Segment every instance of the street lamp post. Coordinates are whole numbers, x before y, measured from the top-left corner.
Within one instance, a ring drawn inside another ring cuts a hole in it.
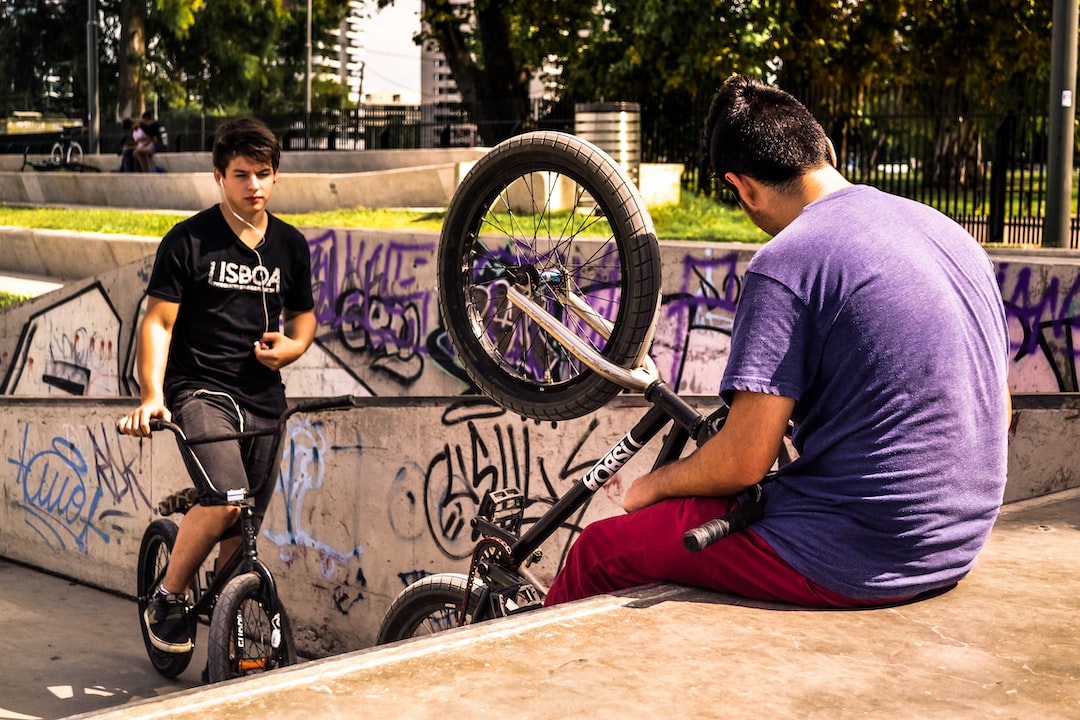
[[[307,0],[306,29],[306,39],[305,43],[306,55],[305,86],[304,111],[305,137],[305,150],[311,147],[311,134],[310,127],[312,107],[312,0]]]
[[[100,116],[98,79],[97,30],[97,13],[96,0],[88,0],[87,45],[87,86],[88,102],[87,121],[88,127],[87,152],[93,154],[99,152]]]
[[[1044,222],[1043,246],[1064,248],[1070,245],[1072,207],[1071,196],[1073,164],[1075,102],[1076,104],[1078,8],[1077,0],[1054,0],[1053,10],[1047,172],[1047,198]]]

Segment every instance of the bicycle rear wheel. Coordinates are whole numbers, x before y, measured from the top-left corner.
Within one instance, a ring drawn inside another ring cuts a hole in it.
[[[159,519],[152,522],[144,533],[139,550],[137,570],[137,605],[139,613],[139,623],[148,656],[155,669],[165,677],[175,678],[186,669],[190,662],[193,652],[177,653],[163,652],[152,645],[143,616],[149,604],[149,600],[164,576],[178,532],[177,525],[169,520]],[[197,623],[193,616],[191,622],[191,634],[194,639]]]
[[[81,165],[83,161],[83,150],[80,144],[73,140],[67,151],[67,162],[70,164]]]
[[[377,635],[376,644],[383,644],[432,634],[458,626],[458,616],[468,580],[465,575],[454,573],[441,573],[427,576],[409,585],[397,596],[384,616]],[[471,619],[477,608],[482,591],[480,585],[474,582],[469,598],[469,606],[467,610],[467,623]]]
[[[649,347],[660,300],[660,256],[650,216],[632,181],[606,153],[578,136],[546,131],[523,134],[502,142],[475,164],[456,192],[447,211],[440,240],[437,265],[440,304],[447,333],[468,376],[491,399],[527,417],[542,420],[571,419],[597,410],[623,389],[595,373],[507,298],[509,287],[521,291],[609,361],[625,368],[637,367]]]
[[[283,608],[275,610],[276,603],[268,595],[259,575],[252,572],[239,575],[228,582],[217,601],[211,619],[207,651],[207,676],[210,683],[263,672],[294,664],[296,660],[296,652],[289,619]]]

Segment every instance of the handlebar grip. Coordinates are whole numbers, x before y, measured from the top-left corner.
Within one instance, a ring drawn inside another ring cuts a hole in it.
[[[709,521],[686,532],[683,537],[684,546],[691,552],[700,552],[709,546],[733,533],[744,529],[761,518],[764,513],[764,503],[760,496],[756,498],[749,498],[741,502],[739,506],[722,516]]]
[[[149,418],[149,427],[152,432],[157,432],[168,429],[170,424],[160,418]]]

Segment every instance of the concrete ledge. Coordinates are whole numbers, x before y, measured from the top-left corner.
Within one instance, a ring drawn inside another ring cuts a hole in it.
[[[446,207],[467,170],[488,151],[484,148],[319,152],[283,152],[278,191],[274,195],[271,208],[279,212],[298,213],[357,207]],[[154,161],[167,172],[143,174],[116,173],[118,160],[112,156],[89,156],[86,161],[104,172],[19,171],[22,160],[0,155],[0,204],[51,204],[196,211],[219,201],[219,187],[213,182],[211,153],[162,153]],[[682,165],[642,165],[641,193],[649,206],[678,203]]]
[[[60,281],[71,281],[109,272],[154,253],[161,238],[154,237],[96,233],[73,233],[66,231],[0,226],[0,233],[4,249],[0,267],[6,273],[40,276]]]
[[[188,173],[177,172],[142,174],[118,173],[12,172],[0,173],[0,202],[12,204],[119,207],[137,209],[198,211],[219,201],[220,192],[210,171]],[[459,163],[345,174],[309,173],[281,173],[271,210],[287,213],[312,212],[354,207],[446,207],[460,180],[461,172]]]
[[[1074,491],[1005,509],[975,570],[952,591],[914,604],[866,611],[822,612],[754,602],[676,586],[652,586],[458,630],[131,705],[85,717],[201,719],[209,714],[237,718],[288,717],[292,718],[369,717],[421,720],[510,714],[523,718],[569,717],[614,720],[635,717],[893,718],[897,719],[1010,717],[1062,720],[1080,715],[1080,655],[1074,646],[1080,627],[1075,600],[1080,589],[1074,565],[1080,550],[1080,494]]]
[[[372,150],[358,151],[283,151],[280,171],[342,174],[474,161],[486,153],[488,148],[437,148],[429,149]],[[155,155],[155,164],[167,172],[190,173],[208,172],[212,165],[211,152],[189,152],[179,153],[167,152]],[[113,154],[85,155],[84,163],[104,172],[119,172],[120,156]],[[20,155],[0,155],[0,172],[16,172],[22,169],[24,158]],[[31,155],[28,159],[32,161],[48,160],[46,155]],[[34,172],[30,167],[25,172]]]

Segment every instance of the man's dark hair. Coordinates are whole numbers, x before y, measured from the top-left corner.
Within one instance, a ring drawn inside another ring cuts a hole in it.
[[[257,162],[270,164],[275,172],[279,169],[281,148],[277,138],[264,122],[255,118],[244,117],[224,122],[216,131],[212,156],[214,167],[224,173],[232,159],[238,156],[242,156]]]
[[[788,93],[746,76],[732,76],[722,85],[714,97],[703,131],[702,142],[702,163],[712,177],[722,179],[727,172],[748,176],[765,184],[782,185],[800,177],[807,171],[831,162],[828,142],[824,130],[803,104]]]

